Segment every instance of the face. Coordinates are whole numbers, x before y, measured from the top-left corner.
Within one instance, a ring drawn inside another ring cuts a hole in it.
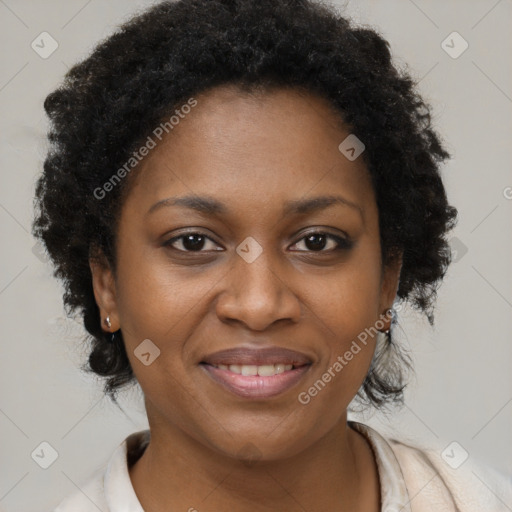
[[[196,97],[197,104],[146,158],[131,179],[119,222],[115,277],[108,267],[91,263],[95,295],[103,317],[110,316],[113,332],[120,327],[131,364],[145,396],[150,427],[184,434],[215,451],[237,458],[250,442],[264,460],[288,457],[310,446],[346,420],[346,409],[365,377],[376,345],[372,337],[354,347],[359,335],[376,324],[384,310],[392,305],[398,282],[399,266],[383,268],[381,263],[377,206],[369,175],[361,156],[350,162],[337,147],[351,133],[343,128],[322,98],[282,89],[251,97],[231,87],[220,87]]]

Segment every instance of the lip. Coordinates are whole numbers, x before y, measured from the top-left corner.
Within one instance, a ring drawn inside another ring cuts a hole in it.
[[[222,385],[224,388],[238,396],[249,399],[260,399],[273,397],[291,389],[299,382],[310,368],[312,364],[306,364],[283,372],[272,376],[247,376],[239,374],[223,369],[219,368],[207,363],[201,363],[200,365],[211,378],[216,382]]]
[[[276,346],[257,348],[240,347],[218,351],[203,358],[202,363],[206,363],[213,366],[217,366],[220,364],[229,365],[233,364],[248,365],[267,365],[280,363],[301,366],[311,364],[312,360],[306,355],[300,352]]]

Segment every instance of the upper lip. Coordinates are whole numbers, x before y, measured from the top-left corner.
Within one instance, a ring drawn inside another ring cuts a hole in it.
[[[216,366],[220,364],[229,365],[235,364],[242,365],[268,365],[281,363],[284,364],[291,364],[295,366],[301,366],[307,364],[311,364],[312,360],[304,354],[296,351],[276,346],[268,347],[254,349],[256,348],[241,347],[223,350],[216,352],[205,357],[201,362]]]

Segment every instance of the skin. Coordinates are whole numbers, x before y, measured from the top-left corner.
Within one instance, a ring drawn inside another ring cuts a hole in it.
[[[377,204],[368,172],[362,157],[350,162],[337,148],[349,133],[322,98],[287,88],[249,96],[231,86],[222,86],[197,96],[198,105],[151,151],[131,179],[119,222],[115,273],[102,260],[91,260],[94,290],[102,320],[110,316],[112,332],[120,328],[134,372],[144,393],[152,441],[129,473],[136,493],[146,512],[189,510],[274,511],[352,510],[370,512],[380,510],[379,481],[373,454],[364,437],[347,426],[346,409],[366,376],[376,344],[373,338],[306,406],[298,402],[298,394],[316,382],[351,345],[360,332],[374,325],[396,297],[401,261],[384,268],[381,261]],[[304,352],[314,363],[297,386],[273,398],[249,400],[235,396],[213,381],[198,364],[208,354],[235,346],[262,347],[274,345]],[[228,213],[207,215],[182,206],[163,206],[148,214],[150,208],[162,199],[192,194],[214,198],[224,204]],[[283,216],[284,202],[327,195],[340,195],[357,207],[339,203],[314,211]],[[144,339],[149,339],[161,350],[160,356],[146,367],[133,353]],[[236,253],[237,246],[250,235],[264,251],[250,264]],[[327,237],[325,244],[307,245],[306,235],[319,232],[352,239],[352,248],[336,250],[336,240]],[[198,253],[182,238],[165,247],[164,243],[186,232],[199,232],[208,237]],[[257,461],[248,462],[247,447],[257,454]]]

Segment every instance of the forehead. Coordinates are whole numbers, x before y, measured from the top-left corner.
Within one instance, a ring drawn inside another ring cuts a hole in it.
[[[171,195],[190,194],[215,196],[226,202],[247,204],[250,198],[259,199],[259,204],[270,208],[286,200],[295,199],[310,192],[325,193],[342,192],[348,201],[359,203],[373,200],[370,178],[362,157],[350,162],[337,148],[351,132],[342,125],[341,117],[335,114],[327,101],[313,94],[289,88],[253,93],[241,91],[233,86],[221,86],[196,96],[197,105],[187,114],[180,117],[179,122],[151,151],[138,168],[133,181],[133,191],[139,199],[153,203]]]

